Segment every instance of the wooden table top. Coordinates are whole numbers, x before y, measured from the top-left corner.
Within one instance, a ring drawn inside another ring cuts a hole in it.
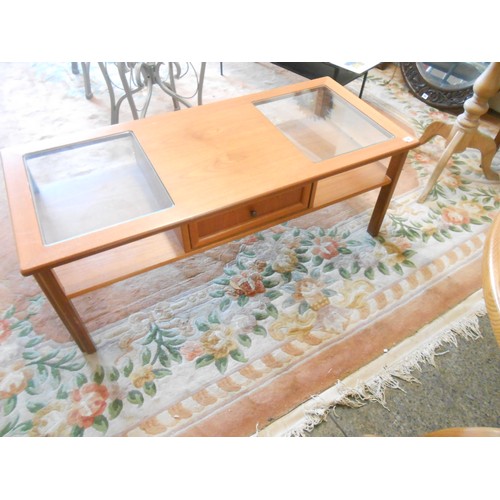
[[[6,149],[1,152],[12,221],[18,250],[21,272],[30,274],[38,269],[58,265],[158,233],[211,213],[257,197],[333,175],[413,148],[419,142],[403,129],[331,79],[327,77],[240,97],[115,125],[55,139]],[[135,135],[174,202],[173,207],[91,233],[50,245],[44,245],[39,229],[23,158],[24,154],[119,133],[129,131]],[[316,163],[310,160],[285,137],[253,104],[257,101],[321,86],[329,88],[394,136],[380,143]]]

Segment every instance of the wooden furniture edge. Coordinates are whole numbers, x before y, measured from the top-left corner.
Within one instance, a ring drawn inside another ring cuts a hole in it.
[[[484,247],[482,265],[482,278],[484,299],[486,308],[495,337],[500,347],[500,213],[494,220],[492,225],[488,231]]]

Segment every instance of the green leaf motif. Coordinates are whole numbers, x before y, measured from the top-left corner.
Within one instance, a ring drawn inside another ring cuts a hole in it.
[[[21,433],[25,433],[32,429],[33,428],[33,424],[32,420],[27,420],[29,421],[22,422],[17,428]]]
[[[123,408],[123,404],[122,400],[118,399],[116,399],[108,406],[108,410],[109,414],[111,420],[117,417],[121,412]]]
[[[276,319],[278,318],[279,313],[277,308],[272,304],[267,304],[266,309],[269,315]]]
[[[146,336],[142,342],[142,345],[147,345],[151,343],[156,337],[156,336],[158,329],[156,325],[152,325],[149,332]]]
[[[300,247],[296,249],[295,248],[295,253],[299,255],[307,253],[309,249],[308,248],[304,248]]]
[[[220,373],[222,374],[225,373],[226,369],[227,369],[228,361],[227,357],[222,357],[224,358],[219,358],[215,360],[215,365]]]
[[[11,305],[5,312],[3,316],[3,319],[8,319],[12,317],[15,313],[15,306],[13,305]]]
[[[45,407],[45,404],[41,403],[27,402],[26,407],[30,413],[36,413],[40,410]]]
[[[220,324],[220,320],[216,312],[217,311],[212,310],[208,317],[208,319],[209,323],[214,324]]]
[[[36,351],[25,351],[23,354],[23,358],[27,360],[32,360],[36,359],[39,355],[40,354]]]
[[[240,307],[244,307],[249,301],[249,297],[245,295],[240,295],[237,300],[237,302]]]
[[[318,266],[322,264],[324,260],[324,258],[318,255],[315,255],[312,260],[313,267],[314,266]]]
[[[275,272],[271,265],[268,264],[264,270],[261,274],[264,277],[268,277],[275,273]]]
[[[399,263],[398,263],[393,266],[394,271],[400,275],[403,275],[404,273],[403,269]]]
[[[380,272],[385,275],[389,275],[390,274],[390,270],[388,268],[384,263],[380,262],[381,263],[378,263],[377,267]]]
[[[17,404],[17,397],[18,396],[14,395],[9,398],[6,401],[4,405],[4,415],[6,416],[10,414],[15,408]]]
[[[23,328],[19,334],[18,333],[18,337],[24,337],[30,334],[33,329],[31,325],[28,326]]]
[[[231,351],[230,350],[230,355],[235,361],[242,362],[246,362],[248,361],[243,352],[238,349],[236,349]]]
[[[403,256],[406,258],[410,258],[416,255],[417,252],[413,250],[406,250],[403,252]]]
[[[39,359],[38,362],[39,363],[45,363],[58,355],[60,351],[59,350],[55,350]]]
[[[195,366],[196,369],[206,366],[214,362],[214,358],[215,359],[213,355],[208,354],[206,355],[200,356],[200,357],[196,359]]]
[[[351,279],[351,275],[349,271],[346,269],[342,267],[339,270],[339,275],[340,273],[341,277],[347,280]]]
[[[179,363],[183,362],[182,361],[182,357],[177,349],[174,348],[168,345],[166,346],[173,360]]]
[[[62,368],[67,369],[65,370],[76,372],[82,369],[86,364],[85,360],[80,362],[78,362],[67,365]]]
[[[123,369],[123,373],[125,377],[129,377],[129,376],[133,370],[133,364],[130,358],[129,358]]]
[[[345,247],[339,247],[338,250],[339,253],[345,255],[352,254],[352,251],[349,249]]]
[[[27,348],[32,347],[38,344],[43,341],[43,337],[36,337],[32,339],[26,344],[26,346]]]
[[[171,366],[171,362],[169,357],[167,353],[163,351],[161,351],[158,356],[158,361],[159,359],[160,364],[166,368],[168,368]]]
[[[412,261],[408,260],[404,260],[401,264],[407,267],[416,268],[416,266]]]
[[[119,371],[116,367],[112,367],[111,371],[108,376],[109,380],[112,382],[114,382],[118,380],[120,376],[120,372]]]
[[[299,272],[307,274],[308,272],[307,268],[303,265],[299,263],[296,267],[295,270]]]
[[[334,264],[330,262],[323,266],[323,272],[330,272],[334,270],[335,268]]]
[[[86,376],[82,373],[78,373],[76,376],[76,383],[78,388],[81,388],[88,380]]]
[[[146,382],[143,387],[144,389],[144,391],[148,396],[153,397],[156,395],[157,391],[156,385],[154,382],[150,381],[148,382]]]
[[[42,390],[36,387],[33,379],[31,379],[28,383],[26,388],[25,391],[30,395],[37,395]]]
[[[210,326],[208,324],[201,320],[196,320],[195,324],[199,331],[205,332],[209,330],[210,328]]]
[[[253,314],[256,319],[256,320],[261,321],[267,319],[269,315],[268,314],[267,312],[259,311],[254,311]]]
[[[105,374],[104,369],[102,365],[99,365],[96,370],[93,376],[93,380],[96,384],[100,385],[103,382]]]
[[[130,390],[127,396],[127,400],[131,403],[140,406],[144,403],[144,398],[142,394],[139,390]]]
[[[84,434],[84,428],[77,426],[76,425],[72,427],[70,434],[71,437],[82,437]]]
[[[95,417],[92,427],[94,428],[103,434],[107,432],[109,426],[108,421],[104,415],[99,415]]]
[[[160,379],[172,374],[171,370],[163,368],[164,369],[154,369],[153,372],[154,374],[156,379]]]
[[[238,339],[239,343],[245,347],[250,347],[252,342],[250,337],[248,335],[244,334],[240,334],[239,336],[238,334]]]
[[[152,355],[151,351],[150,349],[146,347],[143,352],[142,355],[142,365],[144,366],[150,363]]]
[[[220,302],[219,306],[219,310],[222,312],[226,311],[230,306],[231,302],[231,300],[227,297],[226,297]]]
[[[253,327],[253,331],[256,335],[267,336],[267,331],[264,327],[260,325],[257,325]]]
[[[271,291],[265,293],[265,296],[269,298],[270,300],[274,300],[282,296],[282,293],[278,291],[275,290],[271,290]]]
[[[51,367],[50,371],[52,376],[54,385],[57,385],[61,383],[61,374],[59,369],[55,367]]]
[[[37,370],[42,379],[43,380],[44,380],[48,377],[48,373],[49,373],[47,368],[46,365],[38,363],[37,366]]]
[[[373,280],[375,275],[372,267],[368,268],[367,268],[364,273],[365,277],[371,280]]]
[[[264,281],[263,279],[263,284],[266,289],[271,288],[273,288],[279,285],[280,281],[279,280],[265,279]]]
[[[302,301],[299,306],[299,314],[302,315],[308,310],[310,309],[310,307],[308,303],[304,301]]]
[[[64,400],[68,398],[68,393],[63,386],[61,386],[58,391],[55,399]]]
[[[360,265],[358,261],[354,261],[351,267],[351,275],[357,274],[360,270],[361,269]]]

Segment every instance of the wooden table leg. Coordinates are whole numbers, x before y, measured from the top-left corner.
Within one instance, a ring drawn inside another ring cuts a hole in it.
[[[391,183],[384,186],[381,189],[368,226],[368,233],[374,237],[378,235],[382,223],[391,200],[408,153],[405,152],[392,157],[389,164],[386,175],[391,179]]]
[[[90,354],[96,352],[96,348],[90,337],[88,332],[83,322],[71,301],[66,295],[57,277],[52,269],[45,269],[33,274],[43,292],[59,316],[80,349],[85,353]]]

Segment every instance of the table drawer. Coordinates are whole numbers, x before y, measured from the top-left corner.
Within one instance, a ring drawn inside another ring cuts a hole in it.
[[[308,208],[311,189],[311,185],[308,184],[263,197],[202,218],[189,224],[189,233],[192,249],[198,248],[207,245],[261,226],[268,225],[274,221],[278,221],[292,214],[300,212]]]

